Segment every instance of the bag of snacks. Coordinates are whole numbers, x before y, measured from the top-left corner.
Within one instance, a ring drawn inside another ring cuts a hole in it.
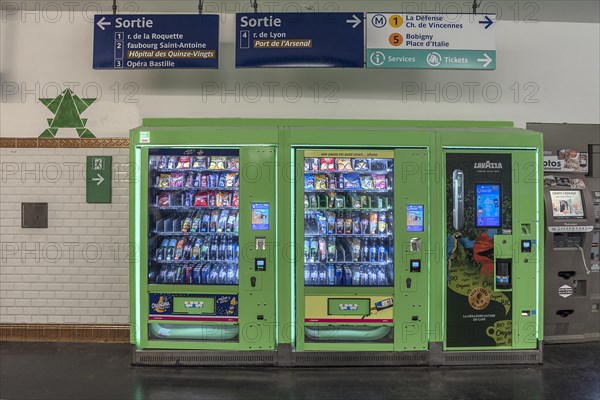
[[[360,179],[361,181],[361,188],[365,190],[370,190],[374,189],[374,184],[373,177],[370,175],[361,175]]]
[[[208,169],[213,170],[222,170],[226,168],[226,157],[214,156],[215,157],[211,157]]]
[[[315,190],[326,190],[327,188],[327,177],[324,175],[314,175],[314,186]]]
[[[337,170],[342,171],[352,171],[353,169],[351,161],[351,159],[347,158],[339,158],[335,161],[337,161]]]
[[[376,189],[382,190],[387,189],[387,186],[386,179],[385,175],[381,175],[377,174],[379,175],[373,175],[374,187]]]
[[[334,171],[335,169],[335,159],[333,158],[321,158],[320,161],[320,170],[323,171]]]
[[[189,169],[191,166],[191,161],[189,156],[182,156],[178,158],[177,168],[180,169]]]

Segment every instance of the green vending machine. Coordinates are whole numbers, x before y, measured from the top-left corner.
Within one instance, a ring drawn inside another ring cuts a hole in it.
[[[432,200],[430,194],[430,180],[426,173],[431,155],[430,136],[426,129],[399,127],[394,129],[374,124],[369,127],[353,127],[291,128],[289,134],[296,180],[293,185],[294,213],[294,242],[303,249],[294,257],[295,285],[295,331],[292,365],[378,365],[427,364],[428,358],[429,278],[432,266],[426,250],[429,246]]]
[[[136,251],[131,270],[133,364],[152,365],[203,365],[272,365],[276,363],[275,338],[276,305],[275,301],[277,260],[275,256],[276,232],[276,176],[277,133],[274,128],[252,129],[238,129],[230,127],[188,128],[146,126],[131,131],[131,233]]]
[[[502,134],[473,137],[468,133],[440,134],[445,187],[441,196],[443,200],[445,253],[443,301],[444,329],[443,353],[438,361],[444,364],[461,364],[538,363],[542,361],[543,314],[543,209],[542,146],[540,134],[519,130],[507,130]]]
[[[133,363],[144,365],[275,365],[284,366],[387,365],[537,363],[542,361],[543,317],[543,206],[542,135],[500,122],[329,120],[151,119],[131,132],[130,234],[135,252],[131,262],[131,307]]]

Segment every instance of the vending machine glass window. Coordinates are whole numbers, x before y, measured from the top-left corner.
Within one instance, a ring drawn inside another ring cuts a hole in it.
[[[238,285],[238,251],[239,155],[238,150],[154,149],[149,153],[149,258],[149,284]]]
[[[304,274],[306,286],[393,286],[393,158],[380,158],[304,157]]]

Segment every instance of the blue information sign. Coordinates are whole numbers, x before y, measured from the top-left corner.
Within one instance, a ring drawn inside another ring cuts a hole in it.
[[[94,22],[94,44],[93,65],[94,69],[165,69],[188,68],[218,68],[219,20],[218,15],[182,15],[172,14],[166,15],[149,14],[145,15],[96,15]]]
[[[359,12],[351,13],[311,13],[246,13],[236,14],[236,67],[331,67],[364,68],[364,14]]]

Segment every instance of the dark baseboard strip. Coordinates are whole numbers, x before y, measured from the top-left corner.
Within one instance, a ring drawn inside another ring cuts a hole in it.
[[[120,343],[130,343],[130,330],[128,325],[101,325],[79,324],[0,324],[0,341],[21,342],[56,342],[87,343],[91,342]]]

